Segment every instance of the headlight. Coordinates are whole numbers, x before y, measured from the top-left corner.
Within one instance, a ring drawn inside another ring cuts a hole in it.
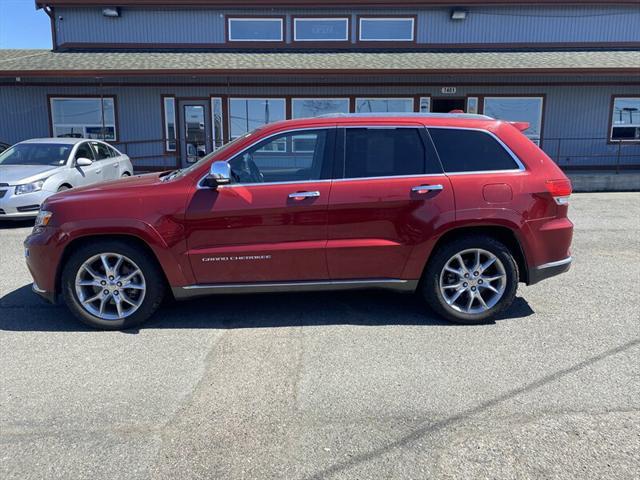
[[[42,190],[45,180],[42,180],[27,184],[19,185],[15,186],[15,194],[17,195],[31,193]]]
[[[37,229],[42,228],[48,225],[52,217],[53,213],[49,211],[44,210],[40,210],[35,220],[34,229],[34,230]]]

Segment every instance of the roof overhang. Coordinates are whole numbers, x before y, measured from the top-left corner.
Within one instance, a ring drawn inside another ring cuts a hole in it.
[[[47,6],[78,6],[82,7],[101,6],[161,6],[184,7],[202,6],[213,7],[278,7],[282,6],[291,7],[311,7],[320,8],[325,7],[348,6],[390,7],[389,0],[323,0],[319,2],[315,0],[186,0],[182,1],[168,0],[35,0],[36,7],[41,8]],[[631,5],[637,5],[638,0],[539,0],[535,1],[523,0],[463,0],[459,2],[454,2],[442,0],[399,0],[393,3],[392,7],[448,6],[447,7],[494,5]]]
[[[381,53],[377,52],[337,53],[260,53],[230,52],[173,53],[151,52],[53,52],[45,50],[0,50],[0,77],[106,77],[141,76],[318,76],[427,75],[611,75],[615,76],[626,75],[638,77],[640,61],[640,51],[589,51],[469,52],[440,53],[428,52]]]

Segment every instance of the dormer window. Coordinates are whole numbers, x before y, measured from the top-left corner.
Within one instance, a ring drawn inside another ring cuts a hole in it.
[[[345,18],[294,18],[294,42],[345,42],[349,40],[349,20],[346,16]]]
[[[232,18],[227,18],[227,37],[229,42],[284,42],[284,18],[272,18],[266,17],[262,18],[254,17],[234,17]]]
[[[411,42],[415,41],[415,17],[360,17],[358,27],[358,38],[360,42]]]

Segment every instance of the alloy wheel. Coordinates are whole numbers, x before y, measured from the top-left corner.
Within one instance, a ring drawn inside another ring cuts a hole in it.
[[[87,312],[103,320],[117,320],[129,317],[142,305],[146,292],[146,284],[144,275],[138,265],[129,258],[123,255],[115,253],[101,253],[90,258],[83,263],[78,270],[75,281],[75,289],[79,302]]]
[[[447,305],[454,310],[466,314],[481,314],[494,307],[504,295],[507,283],[507,275],[503,264],[497,256],[487,250],[479,249],[466,249],[452,256],[446,263],[441,272],[439,284],[440,292]]]

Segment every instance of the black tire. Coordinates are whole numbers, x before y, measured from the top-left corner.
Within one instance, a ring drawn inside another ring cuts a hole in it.
[[[164,298],[166,289],[165,278],[155,258],[143,249],[125,241],[117,240],[97,240],[97,241],[81,246],[68,258],[62,270],[61,283],[62,296],[67,306],[76,317],[84,323],[94,328],[106,330],[118,330],[127,329],[140,324],[145,321],[158,309]],[[133,261],[139,268],[144,276],[146,287],[144,299],[136,311],[124,319],[106,320],[92,314],[84,308],[78,298],[75,286],[75,281],[77,273],[85,261],[96,255],[107,252],[123,255]]]
[[[130,177],[130,173],[126,172],[124,172],[121,177],[121,178],[125,178]]]
[[[62,192],[70,190],[71,187],[70,187],[66,185],[63,185],[58,188],[57,192]]]
[[[519,280],[519,274],[517,264],[510,250],[501,242],[491,237],[483,235],[473,235],[468,237],[457,239],[438,248],[433,254],[428,263],[421,283],[420,292],[432,310],[442,317],[452,322],[462,324],[480,324],[489,322],[502,312],[510,307],[515,298]],[[495,255],[502,263],[506,277],[506,283],[502,296],[495,305],[483,312],[470,314],[456,310],[447,303],[440,289],[440,276],[448,261],[458,253],[471,249],[482,249]]]

